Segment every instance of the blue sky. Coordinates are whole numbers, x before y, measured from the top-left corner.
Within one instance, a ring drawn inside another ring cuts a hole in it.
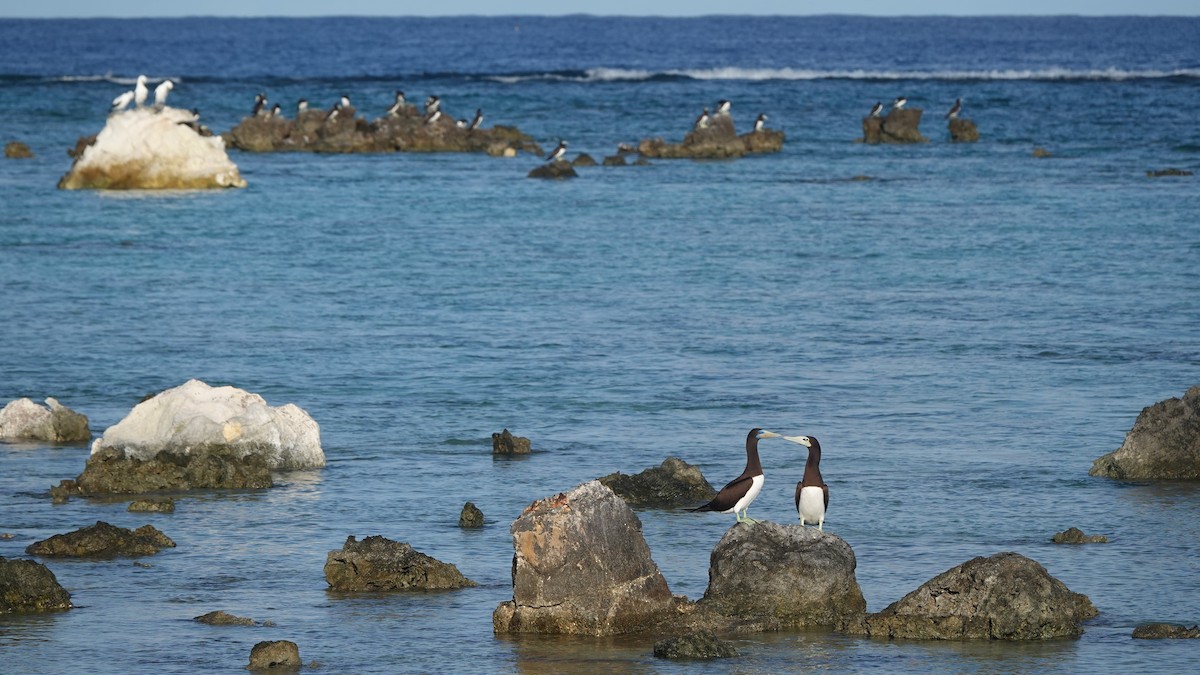
[[[0,17],[131,17],[199,15],[220,16],[418,15],[435,16],[473,14],[488,15],[559,15],[566,14],[691,16],[709,14],[858,14],[882,16],[943,14],[948,15],[1035,15],[1058,14],[1100,15],[1165,15],[1200,16],[1200,0],[779,0],[756,0],[750,3],[725,0],[512,0],[505,2],[482,0],[426,0],[422,2],[386,0],[192,0],[185,2],[154,0],[45,0],[38,1],[0,0]]]

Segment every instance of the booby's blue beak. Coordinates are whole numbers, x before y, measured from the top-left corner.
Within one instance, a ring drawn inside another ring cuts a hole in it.
[[[776,438],[781,437],[779,434],[765,430],[760,430],[756,437],[758,439]]]

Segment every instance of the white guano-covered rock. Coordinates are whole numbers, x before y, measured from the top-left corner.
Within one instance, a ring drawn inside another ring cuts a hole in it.
[[[27,398],[12,400],[0,410],[0,439],[21,440],[38,440],[56,442],[87,441],[91,438],[87,417],[62,405],[54,398],[46,398],[46,406],[42,406]]]
[[[63,189],[200,189],[247,186],[235,164],[230,160],[220,136],[203,136],[187,124],[195,119],[192,112],[169,107],[158,110],[149,107],[122,111],[109,115],[106,125],[91,145],[86,147],[57,186]]]
[[[92,445],[92,455],[109,448],[122,450],[127,458],[147,460],[162,452],[187,455],[191,452],[215,448],[228,448],[234,456],[260,455],[271,469],[307,469],[325,466],[325,458],[321,448],[318,425],[304,410],[293,404],[271,408],[262,397],[231,386],[214,387],[194,379],[136,405],[123,420],[107,429]]]

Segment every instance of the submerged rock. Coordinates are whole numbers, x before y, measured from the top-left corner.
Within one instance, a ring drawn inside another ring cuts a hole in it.
[[[163,548],[175,547],[175,543],[151,525],[145,525],[135,530],[117,527],[102,521],[95,524],[70,533],[54,535],[48,539],[33,543],[25,549],[28,554],[49,557],[101,557],[125,555],[153,555]]]
[[[836,535],[800,526],[762,522],[732,525],[711,553],[708,588],[699,603],[702,608],[739,621],[762,623],[762,629],[818,626],[839,628],[860,621],[866,609],[866,603],[855,576],[856,558],[850,546]]]
[[[529,178],[552,179],[562,179],[578,177],[577,173],[574,169],[570,162],[563,160],[559,160],[552,162],[543,164],[531,170],[527,176]]]
[[[603,636],[644,631],[676,615],[680,601],[673,596],[642,535],[641,522],[625,502],[597,481],[591,481],[562,494],[532,503],[510,527],[513,538],[513,600],[502,602],[492,615],[495,633],[541,633]]]
[[[52,442],[74,442],[91,440],[91,433],[87,417],[62,405],[54,398],[46,398],[47,407],[42,407],[27,397],[9,402],[0,412],[0,439],[23,439],[42,440]]]
[[[506,427],[502,432],[492,434],[492,442],[493,454],[503,454],[507,455],[520,454],[529,454],[531,451],[531,444],[528,438],[513,435]]]
[[[1035,158],[1049,158],[1053,156],[1051,152],[1040,146],[1036,146],[1032,152],[1032,156]]]
[[[8,559],[0,556],[0,614],[22,612],[61,611],[73,608],[69,594],[60,584],[55,576],[45,565],[32,560]]]
[[[617,155],[607,156],[603,158],[603,166],[627,166],[627,161],[624,154],[619,154]]]
[[[211,625],[231,626],[252,626],[256,624],[253,619],[236,616],[223,611],[217,610],[195,617],[194,621]]]
[[[949,119],[948,128],[952,142],[975,142],[979,140],[979,133],[975,124],[971,119]]]
[[[15,159],[32,158],[33,154],[28,145],[18,141],[11,141],[5,145],[4,152],[5,157]]]
[[[1176,168],[1168,168],[1161,170],[1149,170],[1146,172],[1148,177],[1189,176],[1194,175],[1193,172]]]
[[[482,512],[471,502],[466,502],[461,510],[458,523],[458,527],[463,528],[479,528],[484,526],[484,517]]]
[[[226,153],[224,143],[219,137],[204,137],[188,124],[194,124],[194,113],[165,106],[162,110],[147,108],[126,110],[110,114],[105,126],[93,143],[77,151],[73,165],[57,184],[60,189],[193,189],[245,187],[246,183]]]
[[[144,512],[173,513],[175,509],[175,500],[168,498],[164,499],[154,499],[138,500],[134,501],[128,506],[127,511],[132,512]]]
[[[393,541],[380,536],[369,536],[360,543],[353,535],[348,537],[342,549],[329,552],[324,569],[325,579],[333,591],[378,591],[454,589],[478,585],[463,576],[453,564],[445,563],[417,551],[410,544]]]
[[[265,641],[255,644],[251,651],[247,668],[251,670],[280,669],[297,669],[302,666],[297,643],[285,640],[278,641]]]
[[[690,634],[664,639],[656,642],[653,647],[653,653],[656,658],[664,658],[673,660],[726,658],[740,656],[738,650],[730,643],[720,639],[710,631],[698,631]]]
[[[914,108],[892,109],[885,117],[865,117],[862,121],[863,135],[862,142],[869,144],[888,143],[923,143],[929,140],[919,133],[919,125],[924,110]]]
[[[1087,596],[1070,591],[1062,582],[1053,577],[1037,562],[1016,553],[1001,553],[988,557],[977,557],[941,574],[878,613],[867,615],[862,624],[848,627],[848,631],[883,638],[958,640],[970,639],[1037,640],[1079,636],[1083,632],[1080,623],[1099,614]]]
[[[638,474],[630,476],[617,472],[603,477],[598,480],[632,506],[664,508],[678,507],[708,501],[717,493],[704,477],[699,469],[676,457],[669,457],[658,467],[651,467]]]
[[[1071,527],[1064,531],[1055,534],[1052,538],[1052,543],[1065,544],[1104,543],[1109,542],[1105,535],[1087,535],[1077,528]]]
[[[1193,625],[1190,629],[1182,625],[1163,623],[1150,623],[1137,626],[1132,633],[1132,637],[1136,639],[1200,639],[1200,625]]]
[[[1200,480],[1200,386],[1193,386],[1181,398],[1171,398],[1147,407],[1142,410],[1120,448],[1095,460],[1089,475],[1118,479],[1137,480],[1154,479],[1177,480]]]

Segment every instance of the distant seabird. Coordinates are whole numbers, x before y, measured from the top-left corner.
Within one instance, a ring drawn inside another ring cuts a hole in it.
[[[267,98],[265,93],[258,93],[255,98],[255,102],[253,107],[251,116],[256,117],[264,113],[264,109],[267,102]]]
[[[168,94],[173,88],[173,82],[169,79],[165,80],[156,87],[154,91],[154,107],[158,109],[165,107]]]
[[[699,130],[708,128],[710,119],[708,107],[705,107],[702,112],[695,121],[693,127],[694,130]]]
[[[897,110],[902,109],[907,102],[907,98],[902,96],[896,98],[892,103],[892,109]]]
[[[301,113],[307,111],[308,107],[308,103],[307,99],[301,98],[297,104],[297,117]]]
[[[765,122],[768,118],[766,114],[762,112],[756,119],[753,129],[754,132],[759,132],[763,130]]]
[[[882,113],[884,106],[881,102],[877,102],[872,108],[870,113],[870,117],[880,117]]]
[[[546,163],[553,163],[563,158],[566,152],[568,143],[564,140],[562,140],[546,159]]]
[[[816,522],[819,530],[823,530],[823,523],[829,502],[829,490],[821,475],[819,467],[821,452],[820,444],[814,436],[783,436],[785,440],[797,443],[809,448],[808,456],[802,480],[797,483],[795,494],[795,504],[802,528],[806,522]]]
[[[469,122],[464,118],[456,120],[456,127],[462,129],[467,129]]]
[[[758,453],[757,444],[760,439],[780,437],[779,434],[754,427],[748,434],[746,440],[746,466],[742,474],[722,488],[710,502],[691,511],[714,511],[722,513],[734,513],[737,522],[758,522],[748,517],[747,509],[759,494],[765,481]]]
[[[731,108],[731,101],[723,99],[718,101],[716,109],[714,114],[721,115],[729,115]]]
[[[114,112],[125,109],[134,99],[136,93],[132,90],[128,90],[112,100],[112,107],[110,112]]]
[[[442,112],[439,110],[434,110],[426,117],[425,122],[428,125],[432,125],[438,122],[442,116]]]
[[[483,120],[483,114],[481,109],[477,109],[474,117],[468,126],[469,130],[474,130],[479,129],[481,125]]]
[[[326,114],[324,119],[324,123],[330,123],[336,120],[338,116],[339,112],[339,108],[335,106],[329,110]]]
[[[135,104],[138,108],[143,107],[148,97],[149,91],[146,85],[147,79],[146,75],[139,75],[137,79],[136,85],[134,90],[135,94],[134,99]]]
[[[281,105],[277,102],[272,108],[269,116],[273,118],[281,116],[282,112]]]
[[[387,116],[393,117],[398,116],[400,112],[405,106],[405,96],[403,91],[397,90],[395,93],[395,99],[392,105],[386,111]]]
[[[340,98],[338,105],[341,108],[349,108],[351,104],[348,96],[343,93]]]
[[[426,100],[424,104],[425,112],[427,115],[439,110],[440,108],[440,100],[438,96],[434,95],[430,95]]]
[[[961,102],[961,98],[957,98],[953,106],[945,116],[946,119],[957,119],[962,107]]]

